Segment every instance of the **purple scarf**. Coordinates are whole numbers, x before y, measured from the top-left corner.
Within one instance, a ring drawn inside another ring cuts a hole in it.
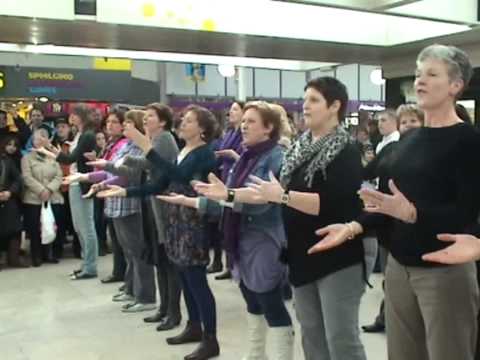
[[[268,140],[248,148],[243,153],[238,161],[230,178],[228,184],[230,188],[239,188],[243,186],[255,167],[258,161],[262,155],[269,152],[277,145],[277,141],[272,140]],[[230,256],[233,260],[237,260],[239,256],[238,250],[240,234],[241,214],[233,212],[231,208],[224,207],[223,219],[224,245],[228,256]],[[234,264],[230,261],[231,266]]]
[[[242,135],[240,129],[236,129],[232,128],[226,132],[221,142],[218,147],[218,150],[224,150],[231,149],[235,151],[240,155],[241,155],[243,151],[242,144]],[[224,157],[221,159],[222,165],[221,178],[224,182],[227,180],[229,172],[233,165],[235,161],[230,158]]]

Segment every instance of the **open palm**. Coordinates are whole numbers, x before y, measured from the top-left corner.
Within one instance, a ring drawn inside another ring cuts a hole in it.
[[[217,201],[223,200],[227,200],[227,188],[223,182],[216,176],[211,172],[208,177],[209,183],[197,182],[194,186],[195,191],[209,199]]]
[[[321,240],[316,244],[308,250],[308,254],[311,254],[328,250],[336,247],[342,244],[347,241],[350,234],[349,227],[345,224],[333,224],[326,227],[320,229],[315,232],[316,236],[323,236],[322,240]]]
[[[452,244],[446,248],[438,251],[429,253],[422,256],[422,259],[426,261],[435,262],[445,264],[461,264],[475,261],[480,259],[480,239],[477,238],[471,235],[462,234],[458,235],[448,234],[441,234],[436,237],[441,241],[452,242]]]

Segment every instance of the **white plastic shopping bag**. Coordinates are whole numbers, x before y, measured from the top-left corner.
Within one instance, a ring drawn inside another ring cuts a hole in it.
[[[51,208],[50,202],[48,201],[42,205],[41,216],[41,241],[42,245],[46,245],[51,244],[55,240],[56,234],[57,229],[53,212]]]

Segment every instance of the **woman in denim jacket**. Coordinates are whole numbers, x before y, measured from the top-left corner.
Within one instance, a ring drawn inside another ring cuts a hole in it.
[[[282,147],[278,143],[280,128],[280,116],[265,102],[253,102],[246,105],[243,119],[242,130],[243,140],[246,150],[230,171],[226,186],[213,174],[209,175],[210,184],[198,183],[194,187],[203,197],[196,198],[173,194],[169,196],[157,196],[160,200],[197,208],[200,213],[211,215],[221,215],[225,240],[225,248],[231,261],[233,276],[239,283],[240,289],[247,305],[249,332],[249,348],[245,360],[266,359],[265,349],[266,337],[268,327],[275,343],[274,348],[276,353],[273,358],[281,360],[292,359],[293,336],[291,319],[283,301],[282,286],[286,277],[286,265],[280,262],[281,251],[286,245],[286,236],[284,231],[280,206],[268,203],[248,204],[241,202],[244,196],[251,198],[251,191],[245,187],[252,176],[268,180],[270,173],[278,173],[283,159]]]

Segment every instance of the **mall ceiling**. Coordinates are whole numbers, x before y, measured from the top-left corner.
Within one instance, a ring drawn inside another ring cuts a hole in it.
[[[0,16],[0,42],[32,44],[33,36],[38,44],[51,44],[67,46],[171,52],[267,58],[272,58],[324,62],[373,64],[377,65],[396,57],[403,57],[416,53],[420,49],[433,41],[461,46],[477,43],[480,38],[480,28],[475,28],[466,32],[389,47],[350,44],[244,35],[172,29],[110,24],[86,20],[67,21],[63,20],[37,19],[20,17]],[[339,26],[348,26],[348,24],[339,24]]]

